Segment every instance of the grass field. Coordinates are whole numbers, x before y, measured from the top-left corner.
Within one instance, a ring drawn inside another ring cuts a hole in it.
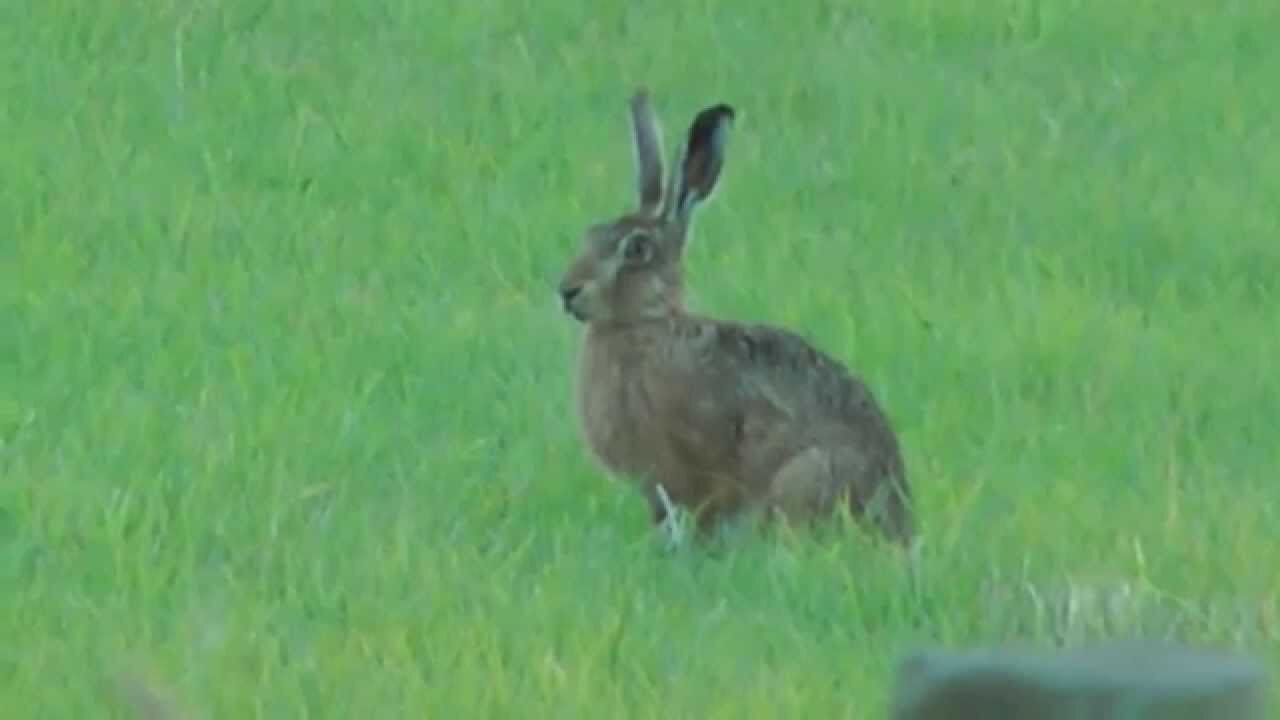
[[[0,6],[0,702],[4,718],[125,717],[111,690],[121,672],[153,679],[199,718],[881,717],[897,658],[921,644],[1065,644],[1136,634],[1246,649],[1280,661],[1280,373],[1280,6],[1273,1],[1021,0],[583,2],[253,0],[50,2]],[[552,289],[583,228],[633,201],[625,100],[638,83],[652,87],[671,142],[700,107],[723,99],[739,109],[721,193],[700,214],[688,263],[696,310],[793,326],[854,367],[874,388],[902,434],[925,540],[914,577],[893,554],[861,542],[740,536],[716,553],[656,542],[639,496],[592,465],[576,435],[569,390],[579,328],[557,310]]]

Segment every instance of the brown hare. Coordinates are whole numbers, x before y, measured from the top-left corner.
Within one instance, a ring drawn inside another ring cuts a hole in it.
[[[847,505],[853,517],[870,518],[890,540],[909,546],[915,532],[904,465],[894,430],[864,383],[801,336],[781,328],[721,321],[686,312],[683,301],[682,260],[695,208],[712,194],[724,164],[727,135],[736,111],[723,103],[704,109],[695,118],[667,182],[664,171],[661,131],[646,90],[640,89],[630,101],[639,204],[637,210],[586,230],[582,248],[559,282],[563,309],[586,326],[576,382],[576,409],[587,446],[607,471],[636,481],[650,502],[653,522],[663,524],[669,504],[691,510],[702,533],[746,511],[760,511],[791,523],[808,523]]]

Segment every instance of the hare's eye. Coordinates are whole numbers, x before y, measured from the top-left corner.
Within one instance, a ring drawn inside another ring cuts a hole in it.
[[[647,262],[651,259],[653,246],[651,237],[642,233],[638,233],[627,237],[624,249],[624,257],[628,262],[641,263]]]

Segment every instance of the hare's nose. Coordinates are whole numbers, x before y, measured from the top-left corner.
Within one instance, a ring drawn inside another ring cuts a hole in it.
[[[572,287],[562,287],[559,292],[564,306],[567,309],[575,298],[580,294],[582,287],[580,286],[574,286]]]

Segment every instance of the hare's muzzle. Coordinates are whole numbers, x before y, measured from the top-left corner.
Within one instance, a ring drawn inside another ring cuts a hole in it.
[[[580,320],[584,318],[574,307],[574,301],[581,293],[583,288],[580,286],[560,286],[559,293],[565,312]]]

